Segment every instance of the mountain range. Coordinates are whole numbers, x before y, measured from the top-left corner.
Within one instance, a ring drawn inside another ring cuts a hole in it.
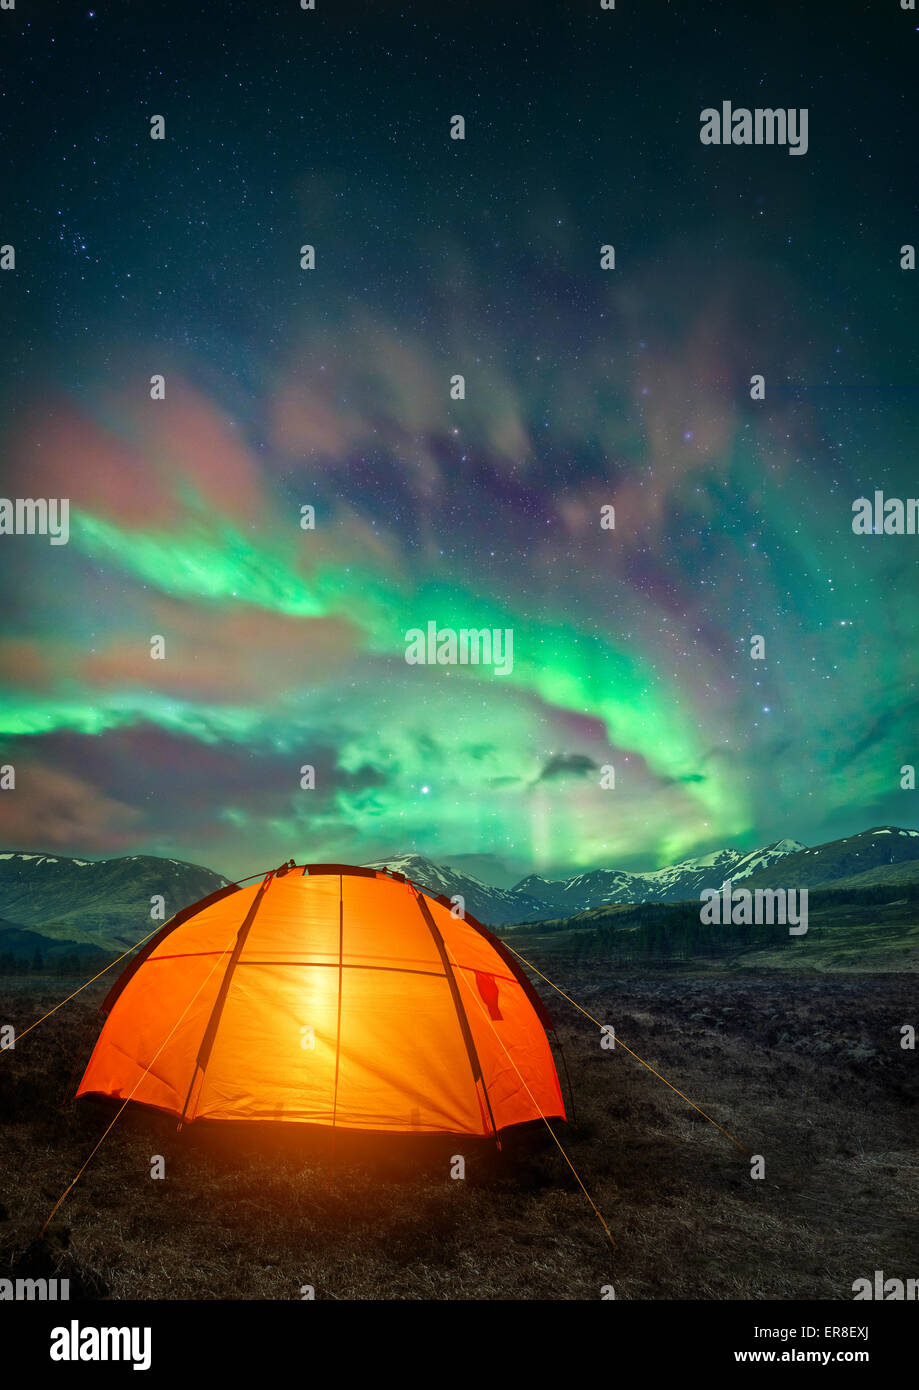
[[[416,854],[399,855],[367,865],[400,873],[435,895],[463,898],[465,908],[482,922],[500,929],[543,919],[561,919],[607,904],[670,903],[698,899],[703,888],[718,888],[727,880],[749,887],[888,887],[919,882],[919,830],[882,826],[811,848],[787,838],[753,851],[726,849],[641,874],[606,868],[555,880],[529,874],[511,889],[500,888]],[[97,861],[46,854],[9,851],[0,854],[0,954],[20,959],[38,950],[50,957],[79,953],[121,953],[146,935],[157,922],[151,915],[151,898],[163,896],[165,918],[229,882],[224,877],[204,867],[178,860],[144,855]]]
[[[536,898],[551,907],[555,915],[581,911],[608,903],[672,902],[697,897],[704,887],[719,886],[728,879],[736,881],[768,869],[778,861],[805,848],[799,841],[784,839],[763,848],[749,852],[727,849],[697,858],[691,858],[661,869],[640,873],[611,870],[596,870],[562,880],[545,880],[533,875],[524,878],[512,891]]]
[[[670,902],[698,896],[701,887],[721,885],[728,877],[739,879],[805,847],[796,840],[784,840],[760,850],[745,852],[728,849],[641,874],[615,870],[594,870],[565,879],[549,880],[530,874],[510,889],[495,888],[472,876],[413,854],[376,861],[367,866],[398,871],[429,891],[449,897],[462,896],[466,910],[489,925],[504,926],[545,917],[565,916],[609,903]]]
[[[704,888],[720,887],[728,880],[749,887],[810,887],[815,886],[864,887],[875,884],[919,882],[919,831],[884,825],[811,848],[794,839],[784,839],[753,851],[726,849],[643,873],[599,869],[556,881],[529,874],[511,889],[499,889],[417,855],[402,855],[370,866],[396,870],[433,893],[463,896],[467,910],[484,922],[501,928],[544,918],[558,919],[608,904],[668,903],[697,899]]]

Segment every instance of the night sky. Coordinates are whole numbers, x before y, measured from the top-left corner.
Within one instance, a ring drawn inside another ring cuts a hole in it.
[[[205,863],[234,876],[293,859],[355,863],[410,850],[472,868],[490,861],[500,880],[598,867],[647,868],[728,845],[745,849],[790,835],[811,844],[878,824],[919,825],[899,767],[917,761],[918,536],[853,535],[852,502],[863,495],[917,496],[917,273],[900,269],[900,246],[919,242],[916,170],[917,17],[897,5],[618,2],[366,4],[83,4],[20,0],[0,17],[0,244],[15,245],[16,270],[0,272],[2,495],[71,499],[70,544],[35,536],[1,536],[0,762],[16,766],[16,790],[0,793],[0,840],[5,848],[103,856],[152,852]],[[699,112],[723,102],[809,109],[809,149],[702,146]],[[433,620],[443,627],[512,629],[514,671],[406,664],[405,631]],[[316,247],[316,269],[299,268],[302,244]],[[165,376],[166,400],[150,400],[152,375]],[[465,375],[466,400],[450,399],[453,374]],[[452,115],[465,116],[466,140],[450,139]],[[301,506],[316,507],[315,530],[300,529]],[[166,660],[150,659],[151,636],[165,637]],[[752,374],[765,376],[765,400],[750,399]],[[299,788],[304,764],[316,767],[316,789]],[[602,245],[615,246],[615,270],[600,269]],[[151,116],[165,117],[165,140],[150,139]],[[766,660],[750,659],[755,634],[765,637]]]

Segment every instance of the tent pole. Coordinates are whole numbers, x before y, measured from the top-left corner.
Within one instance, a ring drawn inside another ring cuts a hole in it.
[[[557,1030],[553,1028],[553,1032],[557,1042],[560,1054],[562,1058],[571,1108],[571,1123],[574,1129],[578,1128],[576,1117],[576,1113],[574,1099],[574,1093],[567,1062],[567,1058],[562,1040]]]
[[[339,1083],[340,1050],[343,980],[343,876],[339,874],[340,897],[339,906],[339,954],[336,1047],[330,1151],[329,1186],[330,1191],[334,1165],[335,1149],[335,1128],[337,1113],[337,1102]]]
[[[275,871],[270,871],[265,877],[237,934],[237,938],[207,1024],[198,1052],[195,1065],[177,1128],[182,1129],[195,1081],[200,1070],[202,1078],[211,1054],[217,1031],[234,972],[257,912]]]
[[[472,1069],[474,1082],[481,1081],[493,1134],[498,1150],[502,1149],[486,1083],[456,979],[442,936],[420,892],[415,890],[418,905],[437,947],[449,985]]]

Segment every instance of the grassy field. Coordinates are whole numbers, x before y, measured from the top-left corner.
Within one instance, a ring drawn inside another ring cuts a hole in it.
[[[911,899],[869,905],[836,900],[835,895],[822,902],[818,896],[810,908],[807,934],[796,938],[779,929],[780,943],[764,949],[742,948],[737,935],[729,926],[720,935],[718,955],[666,960],[653,959],[643,954],[643,928],[633,924],[648,908],[628,905],[600,907],[570,918],[515,928],[505,934],[510,944],[526,957],[531,950],[551,952],[547,959],[564,958],[569,969],[574,962],[607,973],[638,969],[659,969],[662,965],[705,972],[739,973],[764,969],[781,971],[800,976],[846,972],[919,973],[919,903]],[[653,905],[653,912],[694,923],[698,921],[698,904]]]
[[[101,986],[86,991],[0,1058],[0,1275],[67,1275],[77,1297],[292,1299],[309,1283],[319,1299],[597,1299],[605,1283],[626,1299],[850,1299],[852,1281],[877,1269],[904,1278],[918,1273],[911,1228],[919,1200],[919,1059],[899,1046],[901,1024],[916,1023],[916,977],[903,972],[797,979],[784,972],[755,975],[630,973],[611,979],[608,968],[555,953],[538,959],[566,990],[766,1163],[765,1180],[751,1180],[748,1157],[621,1048],[605,1052],[593,1024],[556,996],[551,998],[575,1088],[577,1127],[557,1126],[558,1137],[616,1238],[615,1251],[546,1128],[509,1133],[500,1155],[491,1143],[457,1138],[388,1140],[336,1134],[334,1156],[328,1133],[296,1127],[190,1126],[178,1134],[175,1120],[129,1105],[42,1238],[37,1231],[106,1128],[116,1107],[96,1098],[74,1103],[68,1078],[90,1035]],[[69,991],[66,980],[0,980],[0,1019],[22,1028]],[[466,1180],[450,1180],[450,1157],[465,1155]],[[166,1179],[150,1179],[152,1156],[165,1157]]]

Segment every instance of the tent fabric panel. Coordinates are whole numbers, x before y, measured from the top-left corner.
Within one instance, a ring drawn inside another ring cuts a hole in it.
[[[152,954],[153,955],[163,940],[185,922],[198,915],[214,903],[239,891],[238,885],[227,884],[206,897],[175,914],[154,934],[148,938],[112,984],[100,1007],[100,1012],[104,1015],[108,1015],[128,982]]]
[[[548,1039],[519,983],[460,967],[456,971],[460,993],[481,1064],[497,1128],[544,1118],[565,1118],[565,1108]],[[492,1017],[493,1008],[500,1017]]]
[[[246,939],[240,961],[254,960],[338,963],[341,907],[340,881],[337,875],[309,879],[293,873],[272,878]]]
[[[366,965],[401,965],[442,974],[443,969],[438,950],[427,926],[417,907],[415,891],[407,883],[345,875],[342,879],[344,911],[344,959],[346,963]]]
[[[96,1091],[122,1099],[130,1098],[180,1115],[195,1071],[197,1054],[226,969],[233,943],[224,939],[225,953],[185,956],[159,961],[151,960],[128,982],[103,1028],[79,1086],[77,1096]]]
[[[434,900],[425,897],[426,906],[449,948],[451,960],[456,964],[497,974],[510,980],[517,978],[511,968],[483,933]]]
[[[180,956],[223,951],[229,938],[231,950],[237,933],[242,925],[260,889],[261,884],[255,884],[224,897],[190,918],[160,940],[148,958],[149,962]]]
[[[193,1118],[279,1120],[284,1119],[323,1124],[331,1123],[338,1012],[338,969],[319,965],[246,963],[244,952],[234,972],[195,1107]]]
[[[469,1063],[445,977],[349,967],[343,973],[340,1047],[338,1043],[338,970],[319,966],[246,964],[242,959],[234,974],[195,1109],[194,1118],[298,1121],[356,1129],[378,1129],[398,1131],[483,1133],[482,1118]],[[304,1027],[312,1030],[312,1047],[302,1047]],[[338,1055],[338,1087],[334,1083]]]
[[[485,1132],[473,1074],[448,982],[445,977],[354,969],[344,972],[336,1124],[357,1128],[383,1128],[404,1131],[442,1131],[479,1134]]]
[[[488,1087],[488,1094],[498,1127],[544,1117],[565,1117],[564,1105],[548,1038],[522,984],[486,937],[438,903],[428,903],[432,915],[443,937],[460,986],[460,994]],[[493,1018],[493,1008],[502,1016]]]

